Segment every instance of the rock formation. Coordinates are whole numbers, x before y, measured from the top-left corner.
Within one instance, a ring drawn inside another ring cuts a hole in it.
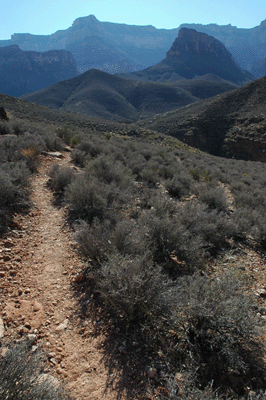
[[[1,78],[0,83],[0,93],[7,94],[13,96],[18,96],[35,91],[39,90],[47,86],[62,80],[68,79],[78,75],[78,72],[75,61],[71,53],[64,50],[54,50],[42,53],[33,51],[23,51],[16,45],[0,48],[0,74]]]

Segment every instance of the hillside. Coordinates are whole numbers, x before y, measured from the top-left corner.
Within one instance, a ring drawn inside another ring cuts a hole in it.
[[[71,53],[64,50],[52,50],[44,53],[33,51],[22,51],[17,45],[14,45],[0,48],[0,74],[1,78],[0,83],[0,93],[6,94],[12,96],[20,96],[24,94],[39,90],[56,82],[74,77],[78,75],[78,72],[75,61]]]
[[[23,96],[22,99],[55,109],[74,113],[78,113],[94,117],[103,118],[120,122],[135,122],[141,117],[148,117],[155,114],[179,108],[186,105],[197,101],[201,98],[235,88],[235,85],[225,82],[219,82],[207,84],[205,89],[201,82],[196,81],[192,84],[187,84],[181,81],[181,84],[167,85],[161,83],[143,82],[137,82],[114,76],[98,70],[91,70],[73,79],[58,83],[41,91]]]
[[[16,398],[22,394],[28,399],[61,400],[75,399],[86,400],[170,399],[177,396],[181,400],[223,400],[229,392],[231,400],[264,399],[266,385],[265,344],[265,250],[266,246],[265,213],[265,169],[263,164],[215,157],[180,144],[177,140],[147,131],[137,128],[62,113],[2,95],[0,99],[10,120],[0,123],[0,232],[0,276],[1,282],[0,328],[0,398]],[[13,112],[24,114],[24,119],[17,120]],[[62,383],[67,393],[59,390]]]
[[[265,152],[266,148],[265,125],[266,127],[265,112],[265,100],[266,78],[264,77],[236,90],[216,96],[214,98],[199,102],[194,105],[190,105],[184,108],[155,117],[139,124],[140,126],[149,128],[165,134],[171,135],[191,145],[215,155],[225,155],[241,159],[266,161]]]
[[[205,79],[205,75],[210,80],[212,76],[214,80],[223,80],[231,82],[237,85],[243,85],[255,79],[251,74],[240,69],[233,60],[232,56],[222,43],[213,37],[203,33],[198,32],[192,29],[182,28],[169,51],[167,52],[166,57],[159,63],[142,71],[130,73],[129,75],[125,74],[119,75],[126,78],[129,77],[132,79],[159,82],[169,82],[184,79]]]

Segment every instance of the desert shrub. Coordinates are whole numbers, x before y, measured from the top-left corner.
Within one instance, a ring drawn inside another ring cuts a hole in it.
[[[101,156],[97,158],[92,162],[88,165],[87,171],[91,174],[93,173],[99,181],[101,181],[106,184],[110,184],[110,183],[114,182],[119,185],[122,184],[125,179],[128,181],[128,172],[122,163],[118,161],[114,161],[110,156],[110,158]]]
[[[31,175],[30,171],[27,166],[25,162],[21,161],[17,162],[15,162],[5,163],[1,165],[0,170],[7,174],[15,185],[27,188],[29,185],[29,179]]]
[[[4,400],[13,399],[20,400],[57,400],[70,399],[63,390],[59,383],[51,380],[47,379],[48,375],[43,373],[45,365],[43,353],[39,349],[32,351],[30,343],[26,341],[19,342],[21,343],[11,345],[8,349],[4,357],[0,356],[0,398]]]
[[[21,149],[21,152],[24,157],[26,160],[26,164],[30,171],[32,172],[36,172],[38,168],[39,164],[39,155],[40,153],[37,148],[33,145],[26,148]]]
[[[70,184],[73,181],[74,177],[74,173],[72,168],[66,167],[61,167],[56,163],[54,163],[50,169],[48,173],[50,177],[49,183],[52,188],[57,191],[62,192],[65,190],[66,186]]]
[[[12,134],[12,130],[10,124],[8,122],[4,121],[0,121],[0,135],[5,135]]]
[[[191,189],[192,185],[192,181],[190,176],[184,172],[181,171],[180,173],[174,175],[172,179],[166,181],[165,186],[171,196],[179,198],[183,196],[188,195]]]
[[[212,185],[211,185],[206,184],[196,185],[194,191],[201,202],[207,204],[210,209],[217,209],[218,211],[222,211],[226,212],[228,209],[228,204],[224,189],[221,187],[216,187]]]
[[[113,252],[113,247],[110,240],[112,229],[110,221],[106,220],[101,223],[96,217],[90,226],[84,220],[79,224],[77,232],[75,238],[79,245],[79,249],[83,256],[89,259],[93,267],[97,267],[101,266],[103,262],[107,260],[109,255]]]
[[[66,143],[69,145],[71,145],[75,137],[76,136],[77,136],[74,128],[69,126],[66,123],[65,125],[58,127],[55,132],[58,136],[60,138]]]
[[[261,366],[262,347],[259,341],[258,330],[258,321],[254,313],[253,302],[243,291],[239,282],[233,275],[227,275],[211,280],[203,276],[197,276],[179,278],[177,283],[176,304],[173,314],[173,319],[179,338],[178,346],[181,352],[185,352],[201,383],[205,385],[212,380],[219,384],[221,376],[227,376],[230,372],[234,371],[244,375],[256,376]]]
[[[140,177],[143,182],[149,187],[156,187],[158,181],[159,181],[158,173],[159,172],[149,167],[145,167],[140,173]]]
[[[56,151],[54,150],[61,151],[63,148],[63,144],[62,142],[55,133],[51,130],[46,130],[40,133],[40,134],[44,142],[46,149],[50,151]]]
[[[79,167],[84,167],[86,163],[86,153],[83,151],[76,148],[71,153],[71,158],[74,163],[75,164],[81,166]]]
[[[104,147],[102,143],[99,138],[94,138],[94,140],[90,139],[92,140],[85,139],[79,144],[76,147],[76,149],[85,153],[85,155],[91,157],[89,158],[94,158],[101,154],[101,151],[102,153]]]
[[[82,218],[90,224],[95,218],[102,220],[106,217],[108,208],[106,188],[101,183],[96,180],[87,180],[85,176],[83,175],[78,177],[66,187],[65,194],[66,201],[70,204],[72,214],[78,218]]]
[[[220,249],[227,244],[227,240],[233,236],[235,231],[235,226],[225,213],[214,210],[209,210],[206,205],[195,202],[189,202],[184,206],[180,206],[178,212],[178,217],[179,223],[185,227],[189,232],[192,238],[197,237],[202,240],[202,250],[208,253],[215,254]]]
[[[95,273],[96,282],[101,296],[117,316],[130,326],[133,324],[142,325],[158,326],[159,322],[169,313],[169,305],[167,299],[167,294],[171,284],[167,277],[163,275],[159,266],[154,265],[149,261],[149,257],[143,257],[116,255],[112,255]]]

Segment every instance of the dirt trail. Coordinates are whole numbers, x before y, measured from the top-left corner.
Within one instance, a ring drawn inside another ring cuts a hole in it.
[[[43,156],[39,173],[34,177],[32,182],[33,192],[32,196],[33,206],[30,214],[23,217],[17,217],[18,226],[8,235],[0,241],[0,272],[1,304],[0,315],[3,319],[5,324],[5,339],[15,338],[31,334],[37,345],[42,345],[48,353],[50,366],[48,371],[58,378],[64,381],[66,387],[76,400],[110,400],[118,398],[118,393],[114,385],[108,385],[108,371],[103,362],[104,355],[103,344],[105,338],[103,333],[95,334],[95,324],[89,317],[85,319],[79,314],[79,304],[74,295],[72,283],[82,268],[83,262],[76,253],[73,238],[73,233],[65,222],[67,210],[54,204],[55,198],[47,186],[47,172],[53,162],[57,162],[61,165],[70,165],[70,154],[64,151],[62,160],[49,156]],[[120,392],[119,398],[125,398]]]

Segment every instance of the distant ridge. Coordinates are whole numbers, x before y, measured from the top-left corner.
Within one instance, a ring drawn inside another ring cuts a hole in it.
[[[233,60],[232,56],[222,43],[213,37],[204,33],[198,32],[194,29],[182,28],[169,51],[166,53],[166,58],[159,63],[142,71],[120,75],[124,77],[139,80],[162,82],[173,81],[180,79],[203,79],[206,74],[208,81],[212,74],[214,79],[220,79],[234,83],[238,85],[243,85],[255,79],[251,74],[240,69]]]
[[[22,51],[17,44],[1,48],[0,49],[0,92],[15,97],[41,89],[54,83],[59,81],[77,76],[78,72],[75,61],[71,53],[64,50],[53,50],[43,53],[31,51]]]
[[[98,21],[94,15],[90,15],[75,20],[69,29],[58,31],[50,35],[36,35],[28,33],[14,33],[10,40],[0,40],[0,47],[17,44],[23,50],[29,50],[42,52],[57,49],[63,49],[71,51],[75,59],[80,72],[93,68],[97,68],[109,73],[126,73],[140,70],[156,64],[165,58],[165,54],[170,48],[181,28],[193,29],[214,37],[225,45],[242,69],[249,70],[249,66],[266,56],[266,21],[262,21],[260,25],[250,29],[241,29],[231,25],[218,25],[214,23],[206,25],[198,24],[184,24],[174,29],[157,29],[153,26],[140,26]]]

